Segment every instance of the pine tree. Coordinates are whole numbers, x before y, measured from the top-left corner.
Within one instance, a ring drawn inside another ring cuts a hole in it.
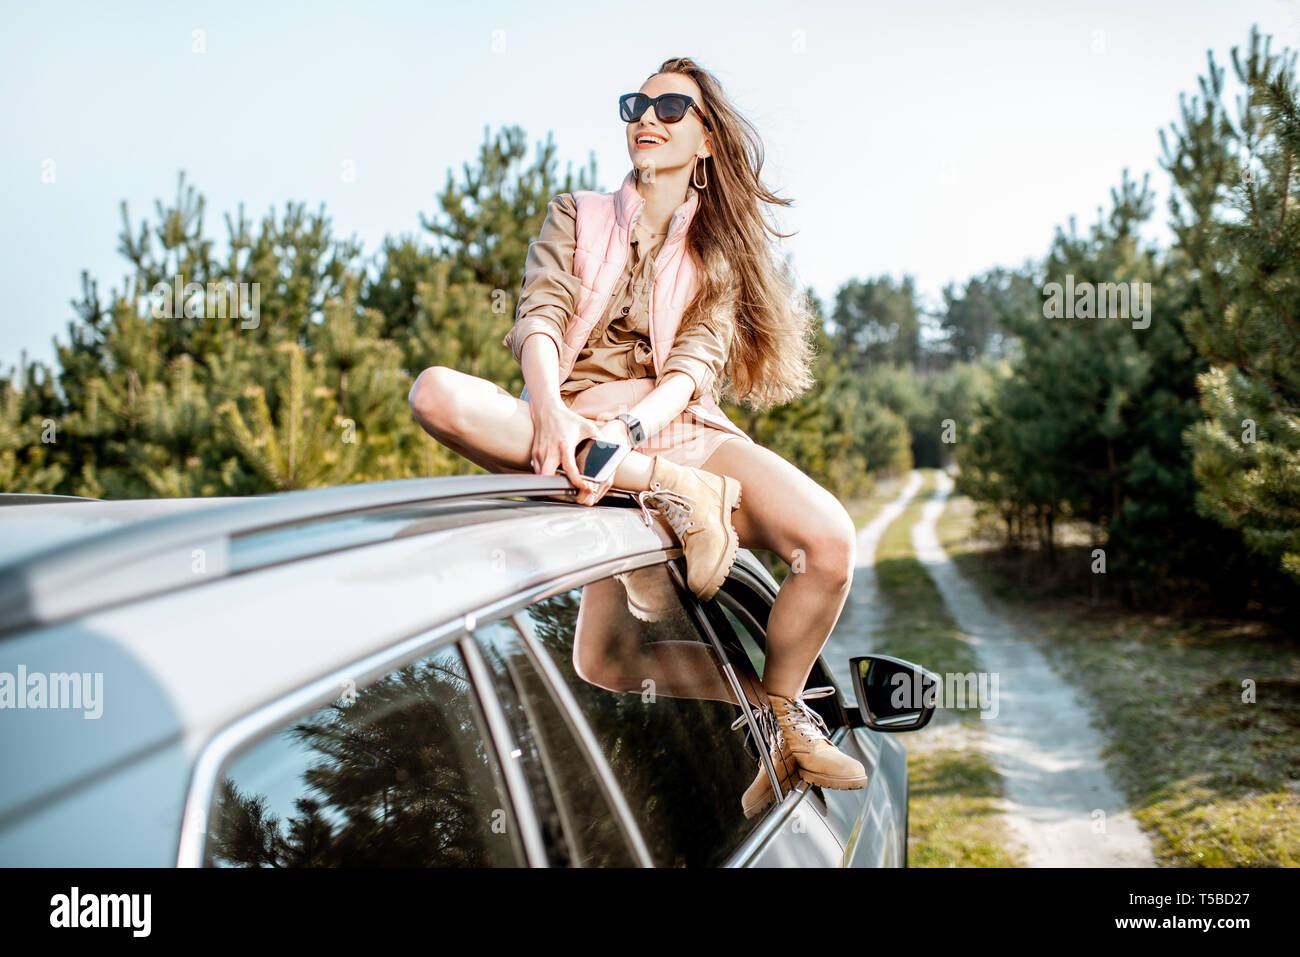
[[[795,463],[818,483],[843,497],[870,493],[875,475],[900,472],[912,467],[907,426],[900,416],[862,394],[852,354],[838,349],[823,319],[821,303],[810,288],[803,292],[816,319],[813,373],[815,383],[806,393],[790,403],[760,412],[724,399],[719,406],[757,442]]]
[[[324,355],[316,353],[308,357],[305,348],[286,340],[274,348],[285,359],[273,365],[276,387],[272,397],[260,383],[247,386],[240,400],[230,399],[215,408],[217,413],[226,417],[238,449],[267,486],[276,491],[342,484],[351,476],[358,457],[356,444],[340,440],[346,423],[337,412],[335,392],[327,383]]]
[[[501,341],[511,324],[529,242],[540,229],[550,199],[559,192],[595,187],[595,169],[558,176],[550,138],[525,165],[523,131],[510,128],[484,142],[476,166],[466,166],[461,182],[449,178],[437,216],[421,217],[433,245],[408,237],[385,240],[372,263],[363,262],[358,242],[335,238],[323,207],[313,214],[295,201],[251,221],[242,208],[226,217],[222,249],[206,234],[206,200],[180,173],[173,202],[155,202],[154,217],[135,223],[124,203],[118,247],[129,268],[122,284],[101,297],[99,282],[85,272],[65,343],[56,341],[56,371],[36,365],[0,398],[0,475],[9,491],[47,491],[112,499],[163,496],[247,495],[283,489],[473,471],[480,468],[426,436],[411,417],[406,397],[415,376],[429,365],[447,365],[487,379],[518,395],[523,374]],[[843,353],[821,329],[817,386],[796,403],[762,414],[729,410],[752,434],[843,495],[869,488],[871,472],[910,466],[904,418],[860,390],[856,353]],[[908,354],[912,333],[905,331],[895,353]]]
[[[1040,301],[1039,291],[1032,284],[1024,271],[996,267],[981,275],[970,278],[960,290],[951,283],[942,290],[943,306],[938,318],[938,326],[942,333],[942,349],[949,361],[975,361],[987,355],[1000,358],[1006,355],[1007,320],[1035,307]]]
[[[887,275],[865,281],[851,280],[839,288],[831,318],[836,346],[853,357],[853,368],[858,371],[879,363],[915,364],[920,356],[922,314],[915,291],[913,279],[907,275],[899,282]]]
[[[12,374],[0,374],[0,490],[20,489],[32,493],[54,493],[60,485],[67,468],[53,456],[60,440],[60,421],[54,413],[59,404],[54,383],[43,364],[28,361],[25,350]]]
[[[556,148],[549,134],[545,143],[538,144],[537,157],[529,167],[522,166],[527,149],[524,131],[518,127],[506,127],[493,139],[486,131],[476,165],[464,164],[462,181],[457,183],[449,170],[444,191],[439,197],[440,214],[431,217],[421,216],[422,225],[434,238],[437,257],[451,262],[451,283],[472,283],[508,293],[519,288],[529,244],[540,231],[550,201],[557,193],[596,188],[595,159],[575,177],[570,167],[561,179],[557,174]]]
[[[1208,73],[1200,78],[1200,95],[1182,105],[1181,127],[1171,126],[1172,144],[1163,137],[1165,161],[1177,188],[1171,204],[1178,241],[1200,281],[1184,320],[1197,349],[1211,365],[1197,378],[1205,420],[1189,429],[1201,512],[1227,527],[1239,530],[1246,545],[1300,583],[1300,118],[1293,52],[1269,53],[1270,40],[1252,29],[1247,54],[1231,49],[1234,71],[1243,88],[1235,121],[1223,104],[1224,71],[1209,53]]]
[[[957,453],[962,469],[957,488],[998,513],[1015,545],[1037,539],[1051,553],[1057,524],[1074,518],[1091,524],[1106,552],[1108,581],[1119,584],[1121,597],[1130,602],[1162,598],[1189,587],[1191,578],[1205,579],[1204,549],[1219,542],[1213,527],[1195,515],[1190,457],[1181,433],[1199,417],[1193,380],[1201,368],[1181,323],[1188,281],[1180,263],[1138,243],[1138,229],[1153,211],[1148,177],[1135,184],[1125,172],[1121,185],[1112,191],[1112,207],[1085,236],[1060,229],[1043,266],[1043,294],[1035,308],[1003,320],[1016,341],[1013,357],[991,397],[978,404],[973,432]],[[1070,310],[1058,314],[1051,308],[1048,282],[1075,291]],[[1128,285],[1128,308],[1125,315],[1110,315],[1110,293],[1116,290],[1116,305],[1122,304],[1115,283]],[[1227,563],[1231,548],[1220,553]]]
[[[376,310],[360,307],[360,277],[348,276],[342,296],[326,305],[322,323],[308,327],[308,347],[312,354],[324,357],[325,378],[335,404],[338,429],[334,439],[345,445],[356,445],[357,452],[348,483],[451,473],[450,462],[431,459],[435,446],[411,416],[407,396],[413,380],[404,365],[401,344],[382,336],[385,317]]]

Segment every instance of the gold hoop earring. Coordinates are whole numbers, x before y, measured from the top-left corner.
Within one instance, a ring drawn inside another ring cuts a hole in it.
[[[698,188],[703,189],[707,188],[707,169],[705,172],[705,181],[703,184],[696,182],[696,170],[700,165],[699,160],[705,157],[701,157],[697,154],[692,172],[692,184]]]

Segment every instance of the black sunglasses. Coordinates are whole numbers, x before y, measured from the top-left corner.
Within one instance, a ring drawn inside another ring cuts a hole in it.
[[[678,122],[685,116],[688,108],[695,109],[706,129],[711,131],[710,123],[689,95],[677,93],[668,93],[652,98],[640,92],[623,94],[619,99],[620,117],[626,122],[634,122],[640,119],[646,110],[653,105],[657,117],[663,122],[670,124]]]

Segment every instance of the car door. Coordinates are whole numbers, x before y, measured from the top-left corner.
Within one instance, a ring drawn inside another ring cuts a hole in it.
[[[495,707],[490,691],[482,694],[459,647],[448,643],[365,684],[343,688],[337,699],[248,735],[223,756],[212,790],[191,797],[206,810],[204,836],[194,862],[209,867],[505,867],[525,865],[537,846],[532,810],[509,780],[514,769],[504,768],[491,725]]]
[[[807,830],[782,829],[776,843],[789,845],[797,835],[819,835],[822,826],[834,837],[836,847],[835,860],[830,860],[830,845],[818,843],[827,866],[903,866],[906,830],[905,796],[901,807],[897,796],[898,746],[883,735],[849,726],[849,717],[837,688],[835,695],[807,699],[807,704],[825,720],[832,742],[842,751],[861,762],[869,777],[866,788],[849,790],[802,785],[806,794],[797,801],[811,818],[800,826]],[[757,670],[762,668],[766,646],[765,624],[771,601],[769,588],[743,569],[732,574],[711,602],[701,603],[724,643],[733,642],[744,648]],[[836,687],[833,675],[821,657],[814,664],[805,688]],[[802,850],[787,846],[768,850],[774,860],[785,861]]]
[[[550,594],[503,619],[476,627],[474,637],[499,673],[513,668],[524,685],[534,685],[535,736],[548,751],[572,752],[566,732],[590,758],[590,772],[572,776],[546,771],[564,766],[581,769],[582,762],[540,757],[535,761],[553,793],[559,831],[576,837],[565,842],[577,849],[576,863],[605,863],[591,841],[627,842],[637,862],[656,866],[703,867],[729,865],[768,823],[774,809],[746,819],[740,798],[763,767],[746,734],[732,726],[743,713],[737,696],[756,679],[743,652],[723,657],[701,625],[691,598],[665,564],[654,564],[620,576],[606,576]],[[634,616],[628,603],[629,584],[637,594],[638,608],[657,603],[651,621]],[[566,726],[543,715],[556,709]]]
[[[740,866],[759,867],[839,867],[843,860],[843,837],[830,826],[830,815],[822,789],[811,787],[805,782],[788,793],[759,838],[746,847],[735,863]],[[709,630],[730,654],[743,654],[756,673],[763,673],[766,656],[766,636],[758,621],[764,621],[771,602],[770,592],[741,569],[733,573],[714,597],[706,602],[692,597]],[[822,672],[819,662],[814,664],[809,686],[816,687]]]
[[[512,616],[477,625],[473,642],[494,680],[496,695],[509,726],[508,752],[523,774],[547,850],[547,866],[596,867],[626,867],[647,864],[639,832],[628,816],[618,812],[620,793],[594,750],[583,742],[583,720],[567,710],[538,666]]]

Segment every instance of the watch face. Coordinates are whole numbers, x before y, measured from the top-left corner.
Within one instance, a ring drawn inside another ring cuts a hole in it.
[[[644,438],[644,431],[637,419],[629,414],[622,414],[618,417],[627,426],[630,437],[634,443],[639,444]]]

